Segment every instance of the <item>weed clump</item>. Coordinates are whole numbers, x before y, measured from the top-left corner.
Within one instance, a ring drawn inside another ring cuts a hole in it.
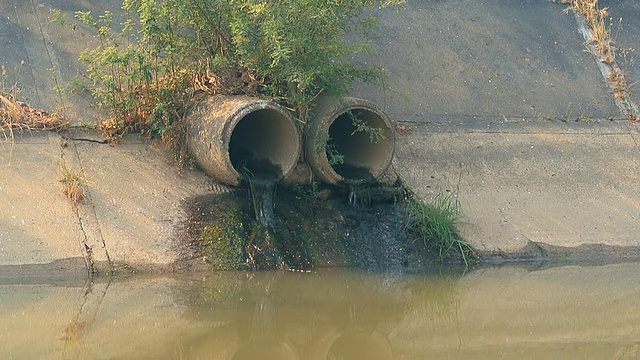
[[[565,12],[571,10],[583,16],[587,24],[593,32],[588,42],[593,44],[598,53],[601,54],[601,60],[608,64],[612,64],[616,58],[616,49],[613,38],[611,36],[611,19],[608,14],[608,8],[598,8],[598,0],[563,0],[563,3],[569,4]]]
[[[470,264],[471,259],[475,257],[475,252],[471,246],[460,237],[457,230],[457,226],[460,221],[459,204],[451,199],[452,194],[445,195],[439,194],[430,202],[416,199],[412,199],[407,202],[406,207],[408,211],[407,228],[417,234],[424,243],[425,246],[435,251],[439,259],[444,259],[455,253],[459,254],[466,266]]]
[[[562,0],[562,3],[569,5],[564,12],[572,11],[582,17],[590,30],[586,36],[586,46],[592,54],[596,57],[598,61],[608,66],[606,81],[609,85],[615,101],[629,119],[638,121],[640,118],[640,113],[635,105],[629,101],[632,93],[632,88],[634,84],[629,84],[626,79],[626,72],[617,63],[616,59],[618,54],[622,56],[622,61],[628,65],[633,64],[633,59],[628,57],[629,53],[635,50],[630,48],[624,49],[618,49],[615,43],[615,39],[611,34],[611,30],[613,26],[613,18],[609,16],[607,7],[601,8],[598,5],[598,0]]]
[[[461,213],[458,195],[459,191],[457,187],[455,191],[437,193],[430,202],[412,197],[405,201],[407,216],[406,228],[417,235],[426,247],[434,251],[438,258],[442,260],[456,254],[461,257],[466,267],[477,257],[477,252],[459,235],[458,228],[461,223]]]
[[[23,60],[16,72],[16,76],[10,87],[7,87],[8,76],[6,66],[2,66],[0,71],[0,131],[7,131],[11,134],[14,129],[23,130],[51,130],[56,131],[61,130],[66,127],[68,123],[61,117],[56,114],[50,114],[41,109],[37,109],[24,102],[18,100],[18,81],[20,69],[25,65]]]
[[[61,177],[60,181],[63,185],[62,192],[67,198],[71,203],[75,205],[81,202],[85,197],[85,193],[84,189],[81,184],[81,179],[78,173],[72,171],[68,169],[64,162],[61,167]]]

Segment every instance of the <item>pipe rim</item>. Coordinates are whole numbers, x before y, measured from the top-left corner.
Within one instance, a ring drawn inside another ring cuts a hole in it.
[[[288,110],[268,100],[246,96],[214,95],[202,100],[190,111],[187,121],[188,151],[202,171],[219,182],[235,186],[241,185],[246,180],[238,170],[238,163],[242,158],[261,161],[265,160],[264,164],[271,163],[272,174],[265,179],[281,180],[293,172],[302,152],[302,140],[298,126]],[[239,141],[233,140],[239,129],[242,133]],[[241,150],[234,157],[229,151]],[[254,132],[251,124],[259,125]],[[238,143],[243,146],[234,148]],[[260,175],[267,172],[257,171]],[[242,139],[248,139],[245,144]]]
[[[225,124],[225,135],[227,151],[224,160],[235,171],[239,184],[244,179],[243,175],[237,170],[230,154],[234,133],[238,130],[238,126],[250,116],[264,111],[276,113],[279,117],[279,124],[289,126],[289,135],[286,139],[294,142],[290,143],[285,146],[290,149],[295,148],[293,152],[282,158],[290,157],[290,161],[283,161],[279,163],[281,172],[276,180],[281,180],[287,177],[294,169],[297,163],[301,153],[302,145],[301,138],[297,127],[292,117],[289,112],[277,105],[267,100],[248,98],[255,101],[254,104],[259,108],[251,108],[247,106],[239,108],[230,116],[232,120]]]
[[[312,128],[307,145],[307,157],[315,175],[325,182],[337,185],[341,184],[351,186],[363,185],[378,181],[391,165],[395,152],[395,146],[396,134],[390,119],[376,104],[363,99],[347,97],[341,99],[332,105],[331,111],[319,118]],[[338,172],[335,167],[331,165],[327,153],[327,140],[330,135],[331,128],[340,117],[345,116],[348,112],[364,111],[370,116],[375,116],[385,135],[385,139],[381,140],[382,145],[377,147],[383,149],[384,155],[377,157],[381,160],[370,163],[367,169],[371,176],[363,177],[348,177]],[[323,144],[318,147],[318,140]]]

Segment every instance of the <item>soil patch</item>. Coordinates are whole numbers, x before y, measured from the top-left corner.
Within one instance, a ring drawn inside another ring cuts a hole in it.
[[[303,271],[323,267],[349,267],[385,271],[420,271],[436,265],[435,257],[422,241],[417,239],[405,229],[406,212],[401,201],[403,194],[397,188],[375,188],[360,190],[357,196],[345,189],[334,187],[315,188],[314,194],[279,187],[274,201],[275,227],[263,228],[254,219],[250,195],[243,190],[229,194],[215,194],[196,197],[185,201],[184,208],[190,215],[184,227],[181,241],[199,262],[204,262],[217,269],[251,269],[283,268]],[[354,203],[348,200],[358,199]]]

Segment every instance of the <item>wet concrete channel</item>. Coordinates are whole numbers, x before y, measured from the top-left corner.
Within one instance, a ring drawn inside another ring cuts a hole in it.
[[[637,219],[640,215],[638,180],[640,141],[638,124],[617,118],[611,96],[590,54],[586,53],[573,15],[563,13],[564,5],[550,2],[497,1],[470,4],[452,0],[440,2],[409,2],[399,11],[379,11],[380,30],[372,34],[372,43],[379,51],[370,59],[389,68],[388,86],[409,95],[410,104],[390,92],[364,87],[355,88],[352,94],[375,102],[408,132],[399,134],[392,169],[415,194],[427,200],[440,191],[451,190],[461,177],[460,194],[466,239],[480,251],[519,252],[531,242],[570,248],[589,245],[637,248]],[[64,135],[23,133],[2,144],[5,161],[0,171],[0,194],[3,205],[0,209],[0,265],[48,264],[58,260],[86,257],[86,244],[99,264],[107,258],[124,265],[171,267],[181,254],[175,243],[176,229],[188,216],[179,206],[184,199],[228,190],[195,170],[177,174],[166,151],[133,136],[115,148],[101,143],[98,134],[77,128]],[[118,8],[118,2],[80,3],[54,1],[26,3],[0,1],[3,17],[3,63],[10,72],[24,60],[20,91],[31,105],[53,110],[65,108],[72,124],[95,123],[100,116],[86,99],[70,93],[62,104],[45,69],[56,68],[60,82],[70,82],[77,68],[78,39],[91,46],[91,34],[79,24],[73,31],[48,22],[54,9],[66,12],[70,20],[76,7],[97,12]],[[75,212],[61,195],[58,181],[61,161],[81,172],[86,182],[89,202]],[[626,15],[620,28],[614,28],[620,47],[636,47],[630,31],[637,27],[637,8],[631,0],[608,3],[612,16]],[[637,78],[637,66],[628,66],[630,80]],[[397,53],[404,54],[403,61],[394,61]]]
[[[640,124],[621,118],[591,54],[587,54],[573,15],[563,13],[564,5],[548,1],[502,0],[473,2],[458,0],[432,1],[409,0],[403,9],[377,12],[381,29],[370,38],[378,51],[369,60],[390,69],[387,84],[398,93],[359,86],[351,94],[377,103],[401,127],[391,169],[416,196],[428,200],[438,193],[459,189],[466,238],[477,250],[502,254],[506,260],[529,260],[515,266],[484,266],[463,274],[412,272],[399,251],[378,263],[375,256],[362,256],[354,263],[341,248],[314,260],[358,266],[369,270],[322,269],[311,272],[199,272],[173,275],[187,257],[209,270],[211,258],[191,252],[176,241],[190,215],[184,203],[202,197],[228,196],[242,190],[220,184],[192,168],[178,174],[168,151],[133,135],[114,147],[104,143],[98,134],[79,125],[63,134],[27,132],[0,141],[0,305],[0,358],[240,358],[259,352],[292,359],[346,357],[375,349],[377,358],[421,359],[427,354],[439,358],[637,358],[639,350],[638,263],[591,265],[640,258],[638,230],[640,214]],[[78,67],[79,44],[91,45],[92,35],[80,25],[71,33],[47,21],[56,8],[71,16],[75,10],[118,10],[120,1],[0,1],[0,62],[12,73],[22,61],[20,92],[31,105],[66,113],[74,125],[96,124],[101,115],[89,100],[75,93],[63,99],[54,90],[52,72],[60,82],[70,82]],[[600,1],[614,18],[617,47],[639,49],[640,9],[636,0]],[[60,192],[60,163],[82,172],[89,200],[74,209]],[[145,273],[141,275],[86,278],[89,259],[99,272]],[[640,78],[640,65],[622,62],[632,84]],[[535,256],[556,249],[553,267]],[[314,214],[299,212],[298,216],[313,221]]]

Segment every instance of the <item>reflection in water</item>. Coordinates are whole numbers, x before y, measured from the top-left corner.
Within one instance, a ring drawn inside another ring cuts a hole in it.
[[[464,276],[456,275],[414,274],[410,275],[361,273],[343,270],[326,270],[313,273],[271,272],[254,273],[234,272],[189,274],[177,276],[100,279],[83,287],[52,285],[0,285],[0,358],[61,358],[262,359],[419,359],[427,358],[484,359],[562,358],[567,359],[637,359],[640,355],[640,276],[639,263],[598,267],[566,267],[534,271],[513,267],[479,269]]]
[[[70,321],[63,331],[62,339],[64,343],[63,352],[65,359],[82,358],[89,358],[90,351],[85,347],[85,340],[90,326],[94,321],[101,304],[107,292],[111,279],[108,277],[106,282],[95,284],[92,280],[87,280],[82,291],[82,300],[77,313]]]
[[[227,282],[217,275],[192,285],[202,286],[202,289],[180,290],[177,296],[183,303],[196,304],[186,316],[193,319],[209,318],[220,324],[222,313],[225,319],[233,318],[237,320],[224,325],[224,337],[236,339],[235,345],[228,352],[232,359],[264,358],[287,359],[395,359],[391,341],[389,337],[393,325],[407,309],[406,295],[411,294],[414,286],[434,284],[439,290],[422,299],[419,304],[424,310],[433,300],[441,310],[441,295],[449,296],[455,287],[455,282],[451,278],[421,275],[419,282],[414,284],[410,277],[364,274],[334,270],[310,274],[280,272],[247,274],[245,278]],[[219,351],[222,345],[217,340],[222,330],[216,328],[213,332],[193,341],[187,348],[193,351],[183,354],[188,358],[204,358]],[[229,347],[230,341],[225,341],[225,345]]]

